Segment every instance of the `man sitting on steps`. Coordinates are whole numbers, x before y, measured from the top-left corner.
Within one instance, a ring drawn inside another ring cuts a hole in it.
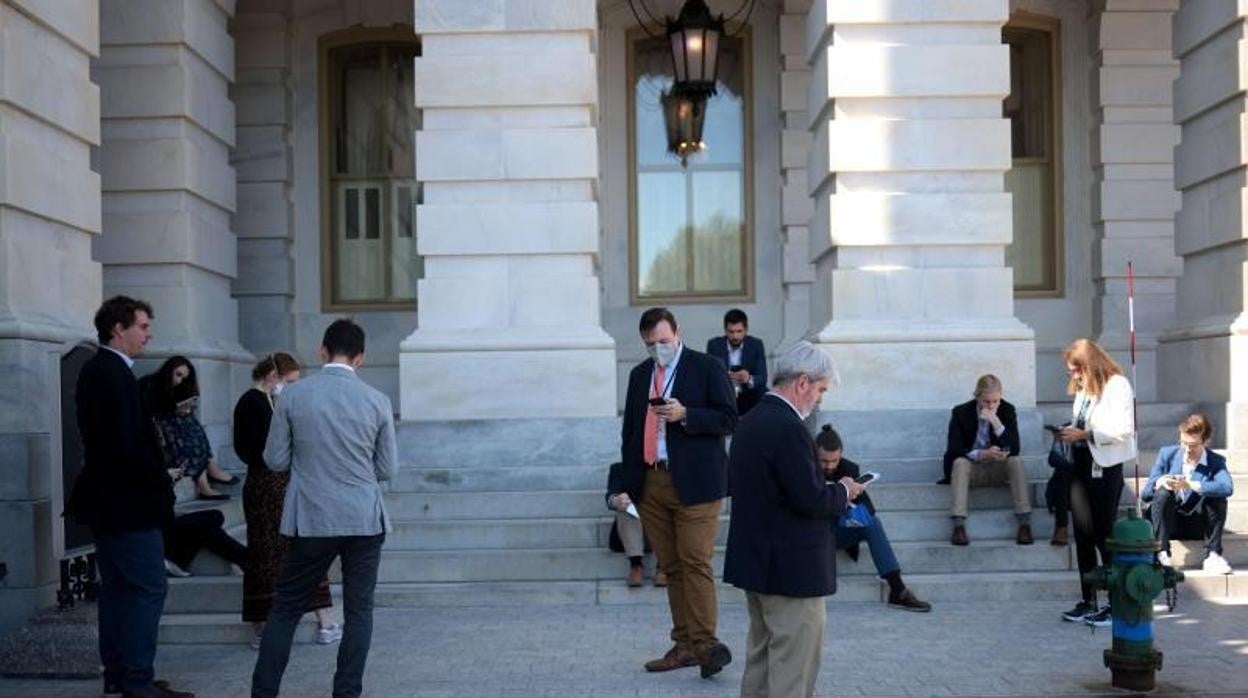
[[[1000,380],[992,374],[985,374],[978,379],[972,400],[953,408],[948,426],[947,449],[944,458],[945,478],[940,481],[951,483],[953,501],[951,514],[953,521],[951,543],[961,547],[970,543],[965,529],[970,486],[997,485],[1008,479],[1018,524],[1016,541],[1020,546],[1033,544],[1030,522],[1031,506],[1027,480],[1020,452],[1020,441],[1015,408],[1002,398],[1003,389]]]

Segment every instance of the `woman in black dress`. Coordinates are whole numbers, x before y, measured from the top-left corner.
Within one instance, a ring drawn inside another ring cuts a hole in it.
[[[233,438],[235,451],[248,468],[243,491],[243,505],[247,528],[247,545],[249,560],[244,577],[242,618],[254,626],[253,648],[257,648],[273,601],[275,587],[287,548],[287,541],[279,534],[281,514],[290,473],[269,471],[263,456],[275,402],[286,384],[298,381],[301,367],[291,355],[279,351],[262,359],[252,370],[253,387],[241,396],[236,405],[233,417]],[[332,605],[328,578],[324,578],[312,598],[308,610],[316,613],[319,627],[317,643],[330,644],[341,638],[340,626],[333,623],[329,610]]]
[[[178,469],[194,482],[198,499],[227,500],[229,495],[216,492],[211,483],[230,485],[238,482],[238,478],[231,475],[215,462],[210,443],[205,431],[197,416],[199,393],[196,371],[192,363],[185,356],[173,356],[165,361],[155,372],[140,379],[140,391],[146,407],[153,420],[167,469]]]

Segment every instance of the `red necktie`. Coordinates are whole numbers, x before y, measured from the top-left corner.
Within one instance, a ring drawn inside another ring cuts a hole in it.
[[[659,419],[653,408],[647,407],[644,423],[643,450],[643,459],[645,463],[652,464],[658,461],[658,441]],[[656,363],[656,368],[652,390],[652,397],[663,397],[665,382],[665,367]]]

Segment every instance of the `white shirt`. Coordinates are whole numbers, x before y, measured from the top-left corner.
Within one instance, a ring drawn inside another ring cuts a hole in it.
[[[676,371],[683,352],[683,342],[680,342],[674,359],[665,367],[665,385],[660,386],[664,393],[660,396],[666,399],[670,398],[672,388],[674,384]],[[660,460],[668,460],[666,437],[666,428],[667,422],[659,417],[656,456]],[[650,380],[650,386],[648,394],[652,397],[661,397],[656,393],[654,385],[659,366],[656,360]]]
[[[350,371],[353,373],[355,372],[355,368],[347,364],[336,362],[333,362],[322,365],[322,369],[333,367],[345,369]]]
[[[734,349],[731,343],[726,339],[728,354],[728,363],[729,367],[742,365],[743,357],[744,339],[740,346]],[[743,387],[753,388],[753,377],[752,373]],[[737,385],[738,390],[743,386]]]
[[[1196,467],[1202,465],[1208,466],[1207,455],[1209,450],[1206,448],[1202,450],[1201,456],[1196,462],[1188,463],[1185,456],[1182,466],[1182,474],[1189,482],[1192,478],[1192,475]]]
[[[123,352],[109,345],[101,345],[101,349],[107,349],[120,357],[132,371],[135,362],[132,358]]]

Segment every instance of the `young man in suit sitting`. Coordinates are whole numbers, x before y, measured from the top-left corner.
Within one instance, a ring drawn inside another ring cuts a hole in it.
[[[706,353],[721,360],[727,369],[729,378],[734,388],[739,416],[744,416],[767,391],[767,368],[765,348],[761,340],[748,334],[748,317],[742,310],[733,308],[724,315],[724,336],[711,339],[707,342]]]
[[[1206,446],[1212,434],[1212,426],[1203,414],[1191,414],[1179,425],[1179,444],[1166,446],[1159,451],[1155,465],[1141,493],[1141,499],[1150,503],[1149,514],[1160,548],[1157,561],[1166,566],[1171,565],[1170,542],[1173,538],[1204,540],[1206,555],[1202,566],[1205,572],[1231,574],[1231,566],[1222,556],[1222,537],[1228,510],[1227,500],[1233,493],[1233,482],[1224,457],[1209,450]]]
[[[940,481],[950,483],[953,491],[951,544],[961,546],[969,545],[969,539],[965,529],[968,508],[969,486],[1000,485],[1003,480],[1008,480],[1018,525],[1016,541],[1020,546],[1034,543],[1030,523],[1031,503],[1023,462],[1020,456],[1020,441],[1015,408],[1002,397],[1003,388],[999,379],[991,374],[985,374],[978,379],[972,400],[953,408],[948,426],[947,449],[944,458],[945,477]]]

